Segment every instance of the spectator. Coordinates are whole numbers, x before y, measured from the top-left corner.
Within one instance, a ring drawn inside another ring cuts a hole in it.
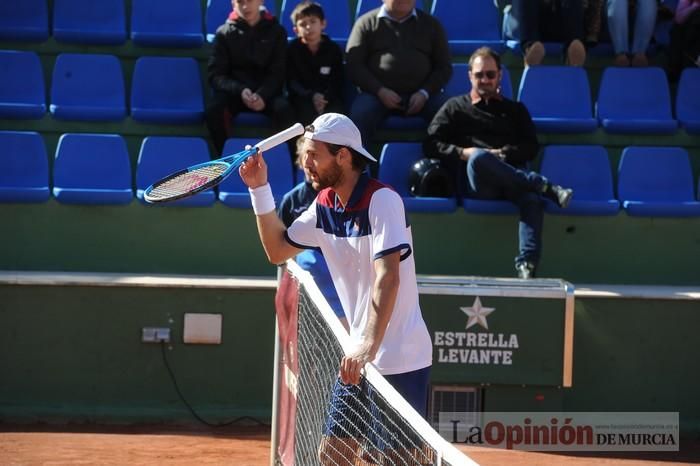
[[[506,199],[518,206],[520,211],[519,232],[519,253],[515,259],[515,265],[519,278],[534,278],[540,257],[543,216],[542,196],[551,199],[561,207],[567,207],[573,191],[553,184],[537,173],[528,170],[528,163],[536,157],[538,149],[535,127],[526,108],[522,103],[509,100],[500,94],[501,66],[499,54],[484,46],[473,53],[469,62],[470,68],[469,73],[472,89],[469,94],[453,97],[438,111],[428,129],[428,136],[424,143],[424,151],[427,157],[441,158],[455,167],[458,160],[465,161],[469,196],[478,199]]]
[[[647,49],[653,33],[656,22],[657,10],[657,0],[637,0],[633,2],[629,0],[607,0],[607,16],[608,26],[615,54],[615,66],[629,66],[630,62],[634,66],[648,66],[648,60],[646,54]],[[629,20],[630,3],[634,3],[635,16],[632,40],[630,45]]]
[[[350,117],[360,129],[363,141],[367,144],[372,140],[374,131],[390,115],[412,116],[418,114],[428,122],[446,99],[441,90],[451,76],[452,68],[445,31],[437,19],[415,7],[415,0],[383,0],[382,7],[370,11],[356,20],[349,38],[346,51],[348,75],[361,92],[355,99],[350,110]]]
[[[669,56],[669,79],[674,82],[678,80],[684,67],[700,66],[700,0],[680,0],[675,11],[674,20],[670,35]]]
[[[213,45],[213,51],[208,64],[208,79],[213,91],[213,97],[206,111],[206,122],[217,152],[221,153],[226,139],[230,133],[230,120],[242,111],[260,112],[272,118],[275,129],[282,130],[294,122],[293,110],[282,94],[283,90],[285,65],[286,31],[268,11],[262,8],[263,0],[232,0],[233,10],[225,24],[217,29]]]
[[[586,59],[586,51],[583,43],[584,37],[584,15],[583,0],[536,0],[537,6],[533,6],[533,0],[512,0],[511,21],[515,21],[518,27],[511,26],[510,29],[519,29],[519,40],[524,56],[524,66],[540,65],[545,56],[545,48],[542,41],[555,41],[564,43],[565,63],[574,66],[583,66]]]
[[[602,9],[604,0],[584,0],[584,20],[585,42],[586,48],[593,48],[599,44],[602,21]]]
[[[312,203],[316,199],[317,190],[313,188],[309,168],[305,166],[303,148],[304,138],[299,138],[296,145],[297,159],[297,165],[304,171],[304,180],[296,186],[284,196],[278,209],[278,215],[287,229]],[[325,260],[321,252],[316,249],[305,249],[296,256],[295,260],[301,268],[309,272],[317,285],[336,315],[347,331],[349,329],[346,317]]]
[[[290,43],[287,52],[287,85],[290,102],[295,109],[299,120],[304,124],[309,124],[319,115],[326,112],[345,113],[342,97],[344,79],[343,64],[343,53],[339,46],[323,33],[327,24],[322,7],[317,3],[310,1],[303,1],[296,6],[291,14],[292,24],[298,37]]]

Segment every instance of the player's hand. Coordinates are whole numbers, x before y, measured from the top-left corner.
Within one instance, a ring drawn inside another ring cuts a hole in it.
[[[319,93],[314,93],[312,97],[312,102],[317,113],[319,114],[323,113],[325,109],[328,102],[323,94]]]
[[[340,379],[345,384],[349,384],[356,385],[360,383],[361,375],[361,371],[367,362],[371,362],[375,356],[371,350],[371,346],[367,343],[363,343],[352,353],[343,357],[340,366]]]
[[[394,110],[402,110],[402,99],[397,93],[390,89],[385,87],[381,87],[376,95],[385,107]]]
[[[427,98],[424,93],[420,92],[416,92],[411,95],[409,100],[408,107],[406,110],[406,115],[413,115],[419,113],[423,108],[427,102]]]
[[[243,162],[239,168],[239,174],[243,182],[250,188],[256,188],[264,185],[268,183],[268,169],[261,152],[258,152],[257,154],[250,157]]]

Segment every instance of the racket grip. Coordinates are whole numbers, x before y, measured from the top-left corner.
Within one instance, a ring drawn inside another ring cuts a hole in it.
[[[263,152],[268,150],[296,136],[303,134],[304,128],[301,123],[297,123],[292,126],[256,144],[254,147]]]

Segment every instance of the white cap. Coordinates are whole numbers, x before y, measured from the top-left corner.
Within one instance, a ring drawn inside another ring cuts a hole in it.
[[[325,113],[316,118],[311,125],[308,126],[303,136],[308,139],[349,147],[355,150],[371,161],[375,162],[377,161],[363,146],[360,132],[351,119],[344,115],[336,113]]]

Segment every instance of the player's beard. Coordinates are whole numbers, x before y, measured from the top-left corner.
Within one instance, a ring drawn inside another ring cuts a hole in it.
[[[315,174],[317,178],[316,180],[312,180],[312,187],[317,191],[328,187],[332,187],[337,186],[343,175],[342,169],[336,160],[334,160],[325,173],[322,174],[317,172]]]

